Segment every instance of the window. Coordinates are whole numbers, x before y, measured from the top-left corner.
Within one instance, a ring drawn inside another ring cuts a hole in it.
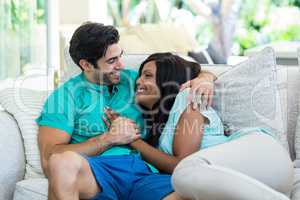
[[[13,78],[33,70],[43,70],[46,74],[46,35],[45,12],[45,0],[2,0],[0,3],[0,80],[7,78]]]

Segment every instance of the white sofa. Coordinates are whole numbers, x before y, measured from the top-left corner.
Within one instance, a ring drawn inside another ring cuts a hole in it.
[[[1,160],[0,169],[0,200],[29,200],[27,199],[36,200],[43,200],[47,199],[47,179],[43,178],[34,178],[24,179],[26,159],[24,152],[24,138],[23,138],[17,122],[12,115],[3,110],[0,113],[0,156]],[[289,67],[279,66],[280,70],[277,72],[285,74],[287,81],[280,85],[281,89],[287,89],[287,104],[283,106],[287,115],[287,124],[286,124],[288,131],[287,135],[289,144],[290,155],[295,164],[295,169],[294,186],[290,198],[292,200],[300,200],[300,162],[297,162],[296,156],[300,160],[300,143],[295,142],[295,136],[297,120],[299,109],[298,101],[300,89],[300,74],[298,66],[287,66]],[[229,66],[203,66],[204,68],[214,72],[217,75],[222,73],[232,68]],[[139,57],[138,62],[142,61]],[[296,154],[297,150],[299,153]]]

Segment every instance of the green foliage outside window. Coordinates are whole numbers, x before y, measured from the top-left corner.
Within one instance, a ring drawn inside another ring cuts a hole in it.
[[[36,5],[34,8],[33,5],[27,0],[9,0],[5,1],[4,5],[0,5],[5,7],[6,15],[2,20],[6,20],[9,22],[10,26],[13,30],[21,30],[22,28],[26,28],[26,24],[29,24],[30,19],[31,20],[36,20],[38,24],[39,23],[45,23],[45,0],[36,0]]]
[[[275,10],[285,7],[289,9],[296,7],[300,10],[300,0],[262,0],[258,2],[251,0],[245,0],[243,5],[241,14],[240,19],[240,23],[241,27],[238,27],[236,36],[235,40],[238,44],[240,48],[238,53],[242,56],[246,49],[256,47],[256,46],[272,42],[283,41],[300,41],[300,22],[296,24],[290,24],[283,27],[279,29],[278,28],[272,28],[271,18],[274,14]],[[282,15],[288,15],[291,13],[282,13]],[[261,7],[263,7],[263,11],[260,12]],[[239,28],[243,30],[241,32]]]
[[[291,24],[281,29],[272,29],[271,18],[274,17],[274,11],[279,8],[288,7],[292,8],[292,7],[300,9],[300,0],[243,0],[239,21],[234,39],[236,46],[240,47],[233,53],[236,54],[243,55],[243,53],[246,49],[267,43],[279,41],[289,41],[300,40],[300,23],[296,24]],[[160,19],[161,14],[154,0],[142,1],[144,0],[130,0],[129,11],[127,14],[129,22],[123,19],[127,15],[124,13],[123,6],[124,0],[112,0],[108,2],[109,10],[115,25],[119,26],[131,24],[130,20],[134,19],[134,15],[138,6],[141,6],[142,3],[148,2],[144,13],[141,13],[138,23],[155,23],[163,21],[174,21],[176,20],[169,15],[169,19]],[[196,30],[195,36],[200,45],[207,45],[212,37],[212,28],[208,21],[204,21],[200,24],[195,22]],[[170,0],[170,5],[177,9],[181,9],[188,13],[192,14],[195,18],[195,21],[197,16],[185,2],[184,0]],[[170,10],[165,10],[162,12],[171,12],[171,8]],[[209,3],[211,1],[204,1]],[[222,0],[218,2],[222,2]]]

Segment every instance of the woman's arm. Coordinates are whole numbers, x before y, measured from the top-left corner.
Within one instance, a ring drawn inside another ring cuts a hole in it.
[[[204,117],[197,111],[193,110],[191,104],[183,113],[180,118],[176,128],[176,133],[174,134],[173,147],[173,156],[165,153],[153,147],[140,139],[130,144],[132,147],[140,152],[144,160],[148,162],[153,165],[161,171],[168,173],[172,173],[174,169],[178,163],[180,161],[187,156],[199,150],[199,147],[201,142],[203,130],[204,121]]]

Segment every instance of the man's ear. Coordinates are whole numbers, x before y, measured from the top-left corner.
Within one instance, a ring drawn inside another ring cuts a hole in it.
[[[80,59],[79,64],[82,68],[83,70],[87,72],[91,71],[94,67],[92,64],[85,59]]]

